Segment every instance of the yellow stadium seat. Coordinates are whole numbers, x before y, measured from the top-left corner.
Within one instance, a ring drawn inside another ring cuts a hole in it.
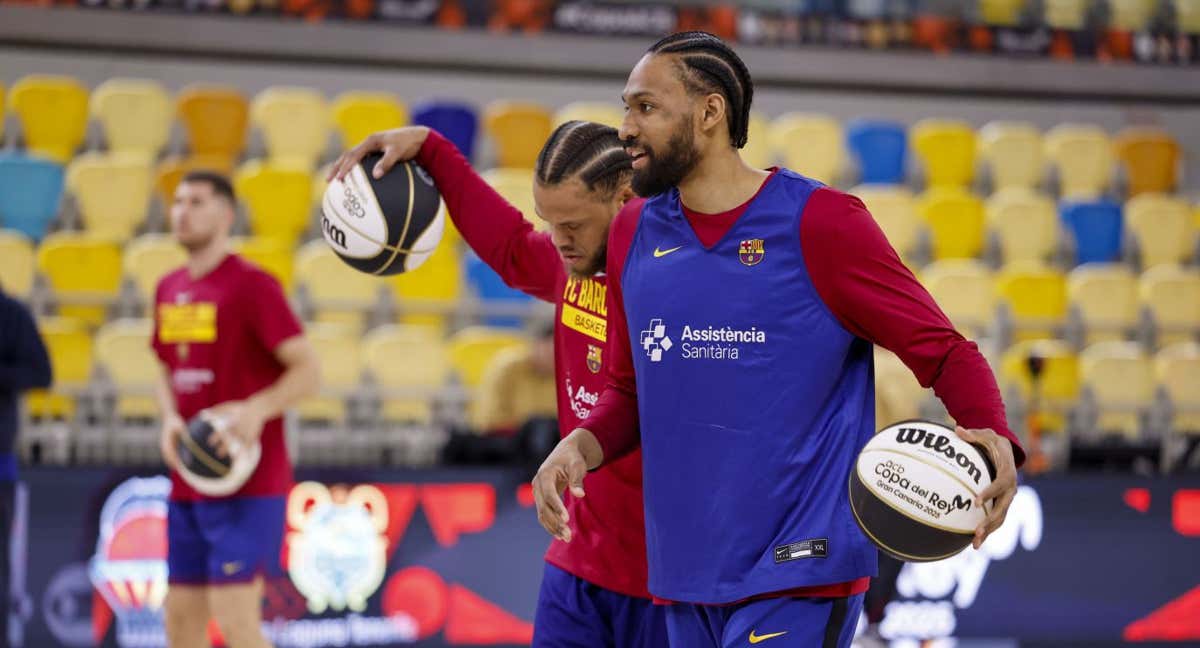
[[[274,164],[291,167],[311,172],[328,147],[330,128],[330,118],[329,107],[323,95],[315,89],[298,87],[268,87],[255,97],[251,107],[251,116],[254,124],[262,134],[266,145],[269,160]]]
[[[316,313],[315,319],[319,322],[339,324],[355,330],[362,330],[365,315],[378,298],[381,288],[386,289],[386,281],[351,268],[334,253],[324,239],[317,239],[306,244],[298,250],[295,259],[296,279],[299,285],[304,287]]]
[[[309,226],[313,215],[312,190],[312,177],[310,173],[291,166],[280,166],[264,160],[252,160],[243,164],[234,175],[234,185],[238,196],[245,209],[251,229],[256,237],[276,239],[288,246],[292,246]]]
[[[932,263],[925,267],[920,274],[921,281],[943,312],[950,318],[956,329],[967,333],[969,337],[980,337],[985,336],[995,314],[996,302],[994,280],[990,271],[982,262],[970,259],[950,259]]]
[[[318,358],[321,377],[321,389],[319,395],[303,400],[296,408],[301,419],[343,422],[347,415],[346,400],[359,386],[363,369],[359,335],[357,331],[353,331],[337,325],[323,324],[314,324],[306,327],[305,336]]]
[[[139,157],[147,164],[155,160],[166,144],[169,138],[173,115],[170,97],[164,87],[156,81],[145,79],[131,79],[115,78],[102,83],[91,95],[90,112],[100,123],[110,152]]]
[[[1046,133],[1044,143],[1046,155],[1058,172],[1060,195],[1064,198],[1075,199],[1100,197],[1110,184],[1114,161],[1111,142],[1106,132],[1098,126],[1083,124],[1063,124],[1053,128]]]
[[[1108,0],[1109,14],[1109,25],[1110,29],[1126,31],[1139,31],[1145,28],[1158,7],[1158,0]]]
[[[535,175],[531,169],[493,168],[483,173],[481,177],[507,201],[519,210],[537,229],[545,231],[547,226],[545,222],[537,216],[532,190]]]
[[[158,197],[167,212],[174,199],[175,191],[180,181],[188,172],[202,170],[214,171],[228,175],[232,169],[229,158],[218,156],[192,156],[185,158],[172,157],[161,162],[155,170],[154,187]]]
[[[7,293],[22,299],[27,298],[32,290],[35,266],[35,255],[33,242],[22,234],[14,230],[0,229],[0,289]]]
[[[123,260],[125,276],[131,278],[141,297],[148,304],[153,302],[158,282],[166,275],[186,264],[187,255],[183,248],[169,235],[159,234],[145,234],[134,239],[125,245]]]
[[[95,338],[95,361],[98,367],[103,368],[112,381],[117,393],[116,413],[119,418],[155,418],[159,414],[154,392],[161,379],[162,373],[159,362],[150,345],[153,326],[150,319],[119,319],[104,325],[97,332]]]
[[[1180,32],[1191,35],[1200,34],[1200,1],[1194,0],[1174,0],[1172,4],[1175,10],[1176,24]]]
[[[775,154],[770,135],[770,122],[765,116],[752,110],[748,127],[748,137],[746,145],[741,149],[741,157],[750,166],[759,169],[766,169],[775,165]]]
[[[531,169],[535,167],[537,156],[552,130],[552,118],[549,112],[541,105],[529,102],[503,101],[493,101],[485,108],[483,120],[485,129],[495,146],[496,166],[523,168]]]
[[[446,323],[446,314],[454,308],[463,294],[463,285],[461,253],[456,243],[444,236],[436,251],[417,269],[387,278],[398,301],[403,323],[444,327]]]
[[[373,329],[364,338],[361,351],[362,363],[382,392],[383,400],[382,415],[384,419],[394,421],[428,421],[431,413],[431,398],[446,385],[451,366],[447,352],[439,336],[426,327],[388,325]],[[397,362],[396,358],[403,358],[404,362]]]
[[[369,135],[378,131],[398,128],[407,124],[409,119],[407,106],[394,94],[380,92],[351,91],[343,93],[336,98],[332,105],[332,114],[333,122],[341,138],[343,146],[347,148],[352,147],[363,141]]]
[[[8,100],[10,108],[21,124],[21,133],[27,150],[31,153],[44,156],[61,163],[68,161],[83,142],[86,132],[88,116],[88,89],[72,77],[52,75],[29,75],[18,80],[10,90]]]
[[[893,353],[879,346],[874,346],[876,418],[876,428],[879,429],[898,422],[919,418],[921,414],[921,403],[932,394],[931,390],[922,388],[910,369]]]
[[[1166,264],[1148,269],[1141,276],[1139,283],[1139,295],[1142,305],[1152,314],[1158,333],[1159,346],[1194,339],[1200,330],[1200,273],[1172,264]]]
[[[220,86],[200,86],[187,87],[179,93],[176,102],[176,111],[187,134],[191,153],[195,156],[221,159],[225,168],[231,167],[240,156],[245,147],[248,124],[248,104],[246,98],[235,88]]]
[[[926,119],[918,122],[911,127],[909,135],[912,148],[924,168],[926,185],[930,187],[967,187],[974,178],[976,151],[976,136],[974,130],[968,123],[956,120]]]
[[[769,137],[777,155],[787,168],[827,184],[834,184],[841,175],[845,162],[845,135],[839,121],[827,115],[795,112],[782,115],[772,123]]]
[[[2,137],[4,133],[7,109],[6,96],[6,90],[4,85],[0,82],[0,137]]]
[[[917,210],[931,232],[933,259],[978,257],[983,250],[985,235],[985,217],[983,203],[974,195],[961,188],[935,187],[923,193],[917,203]]]
[[[45,275],[58,303],[60,316],[77,318],[92,326],[97,326],[105,320],[106,305],[117,297],[122,275],[120,246],[114,242],[95,238],[83,233],[61,232],[47,236],[37,249],[37,265],[40,272]]]
[[[861,199],[892,245],[906,262],[910,262],[916,252],[923,233],[927,226],[917,213],[914,199],[908,190],[893,185],[863,184],[850,189],[850,193]]]
[[[1127,201],[1124,211],[1127,232],[1136,242],[1141,263],[1144,268],[1166,263],[1180,263],[1189,258],[1195,248],[1196,232],[1189,205],[1181,199],[1161,194],[1142,194]]]
[[[128,240],[145,219],[153,188],[150,168],[143,157],[108,154],[86,153],[73,160],[67,168],[66,186],[75,198],[85,229],[94,236],[120,241]]]
[[[1078,359],[1067,344],[1058,340],[1036,340],[1017,343],[1006,350],[1001,359],[999,382],[1006,391],[1014,389],[1027,404],[1034,398],[1034,381],[1029,366],[1029,358],[1035,356],[1043,359],[1042,371],[1037,382],[1038,414],[1035,418],[1043,431],[1065,431],[1065,415],[1076,403],[1080,390]]]
[[[1013,27],[1019,24],[1022,12],[1027,4],[1025,0],[980,0],[979,9],[983,22],[988,25],[1003,27]]]
[[[1072,30],[1078,30],[1083,29],[1086,19],[1087,11],[1091,3],[1087,0],[1043,0],[1044,21],[1053,29]]]
[[[1046,260],[1054,255],[1059,245],[1059,219],[1055,203],[1045,196],[1024,188],[1014,187],[996,192],[987,200],[985,208],[988,229],[997,238],[1004,262],[1022,260]]]
[[[570,103],[559,109],[554,116],[554,123],[556,127],[566,122],[575,120],[592,122],[610,126],[614,128],[619,128],[624,117],[622,108],[615,103],[581,101]]]
[[[527,338],[512,329],[498,329],[483,327],[468,327],[457,332],[448,342],[448,348],[451,365],[461,382],[469,388],[477,387],[480,383],[491,359],[496,353],[505,349],[518,347],[528,344]]]
[[[1144,193],[1169,193],[1175,190],[1181,151],[1177,142],[1170,134],[1160,129],[1144,128],[1127,128],[1117,134],[1114,143],[1116,154],[1124,166],[1128,187],[1128,192],[1131,197]]]
[[[76,412],[76,396],[86,389],[92,376],[93,366],[93,347],[92,338],[86,326],[80,321],[68,318],[46,318],[38,321],[38,328],[48,353],[53,373],[53,384],[50,390],[32,390],[27,396],[26,404],[30,415],[36,418],[49,418],[72,419]]]
[[[257,237],[231,239],[231,246],[234,252],[248,261],[263,269],[279,281],[285,293],[290,293],[293,284],[294,272],[293,251],[291,247],[277,240]]]
[[[999,299],[1008,307],[1016,333],[1016,339],[1035,339],[1049,337],[1062,325],[1067,312],[1066,280],[1063,274],[1047,266],[1034,262],[1016,262],[1007,265],[997,273],[996,290]]]
[[[1042,181],[1044,162],[1042,135],[1035,125],[1023,122],[1013,122],[993,121],[983,126],[979,133],[978,143],[980,156],[989,168],[993,190],[1000,190],[1012,187],[1037,188]]]
[[[1173,430],[1195,434],[1200,434],[1200,345],[1195,342],[1183,342],[1166,347],[1159,351],[1155,359],[1156,376],[1158,383],[1166,392],[1172,404],[1173,414],[1171,426]]]
[[[1083,385],[1089,388],[1095,398],[1099,416],[1096,425],[1097,431],[1108,433],[1115,432],[1136,439],[1140,430],[1139,413],[1146,411],[1153,405],[1156,385],[1153,365],[1136,342],[1110,341],[1095,344],[1083,350],[1079,356],[1080,379]]]
[[[1067,286],[1068,304],[1078,313],[1083,325],[1087,343],[1121,339],[1138,324],[1139,309],[1137,280],[1127,266],[1119,264],[1086,264],[1069,271]]]

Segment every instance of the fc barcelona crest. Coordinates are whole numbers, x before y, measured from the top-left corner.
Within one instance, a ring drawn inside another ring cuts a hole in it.
[[[593,373],[598,373],[602,366],[602,348],[598,346],[589,344],[588,348],[587,365],[589,370]]]
[[[762,261],[765,254],[764,249],[764,239],[749,239],[747,240],[742,240],[739,246],[739,259],[745,266],[752,266],[756,265]]]

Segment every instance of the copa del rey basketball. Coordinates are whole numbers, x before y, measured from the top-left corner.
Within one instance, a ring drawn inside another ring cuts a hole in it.
[[[917,427],[899,427],[896,438],[897,442],[915,445],[922,445],[927,448],[943,455],[965,470],[978,486],[982,476],[982,471],[970,457],[963,453],[956,452],[952,446],[949,438],[937,433]]]

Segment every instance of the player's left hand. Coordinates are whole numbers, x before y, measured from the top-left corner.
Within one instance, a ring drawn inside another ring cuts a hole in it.
[[[208,412],[214,421],[214,432],[210,440],[220,456],[228,456],[233,441],[242,446],[258,442],[265,420],[265,414],[253,399],[244,401],[231,401],[209,408]]]
[[[983,506],[987,516],[975,531],[972,544],[975,550],[979,549],[988,536],[1003,524],[1018,487],[1015,459],[1011,441],[990,429],[967,429],[957,425],[956,430],[957,435],[964,440],[984,448],[996,471],[995,477],[990,485],[981,492],[974,502],[976,506]],[[986,506],[990,502],[990,510]]]

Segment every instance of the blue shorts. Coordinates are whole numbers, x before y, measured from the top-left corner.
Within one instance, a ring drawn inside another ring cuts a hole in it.
[[[671,648],[742,648],[746,646],[762,644],[762,648],[846,648],[851,645],[862,609],[863,594],[840,598],[784,598],[759,600],[731,606],[711,606],[680,604],[670,606],[666,615]]]
[[[199,585],[249,582],[259,576],[281,576],[281,549],[285,523],[286,497],[273,497],[247,497],[195,502],[170,502],[168,506],[168,574],[170,583]]]
[[[667,646],[665,607],[654,605],[650,600],[616,593],[585,581],[546,562],[535,615],[532,648],[663,648]]]

